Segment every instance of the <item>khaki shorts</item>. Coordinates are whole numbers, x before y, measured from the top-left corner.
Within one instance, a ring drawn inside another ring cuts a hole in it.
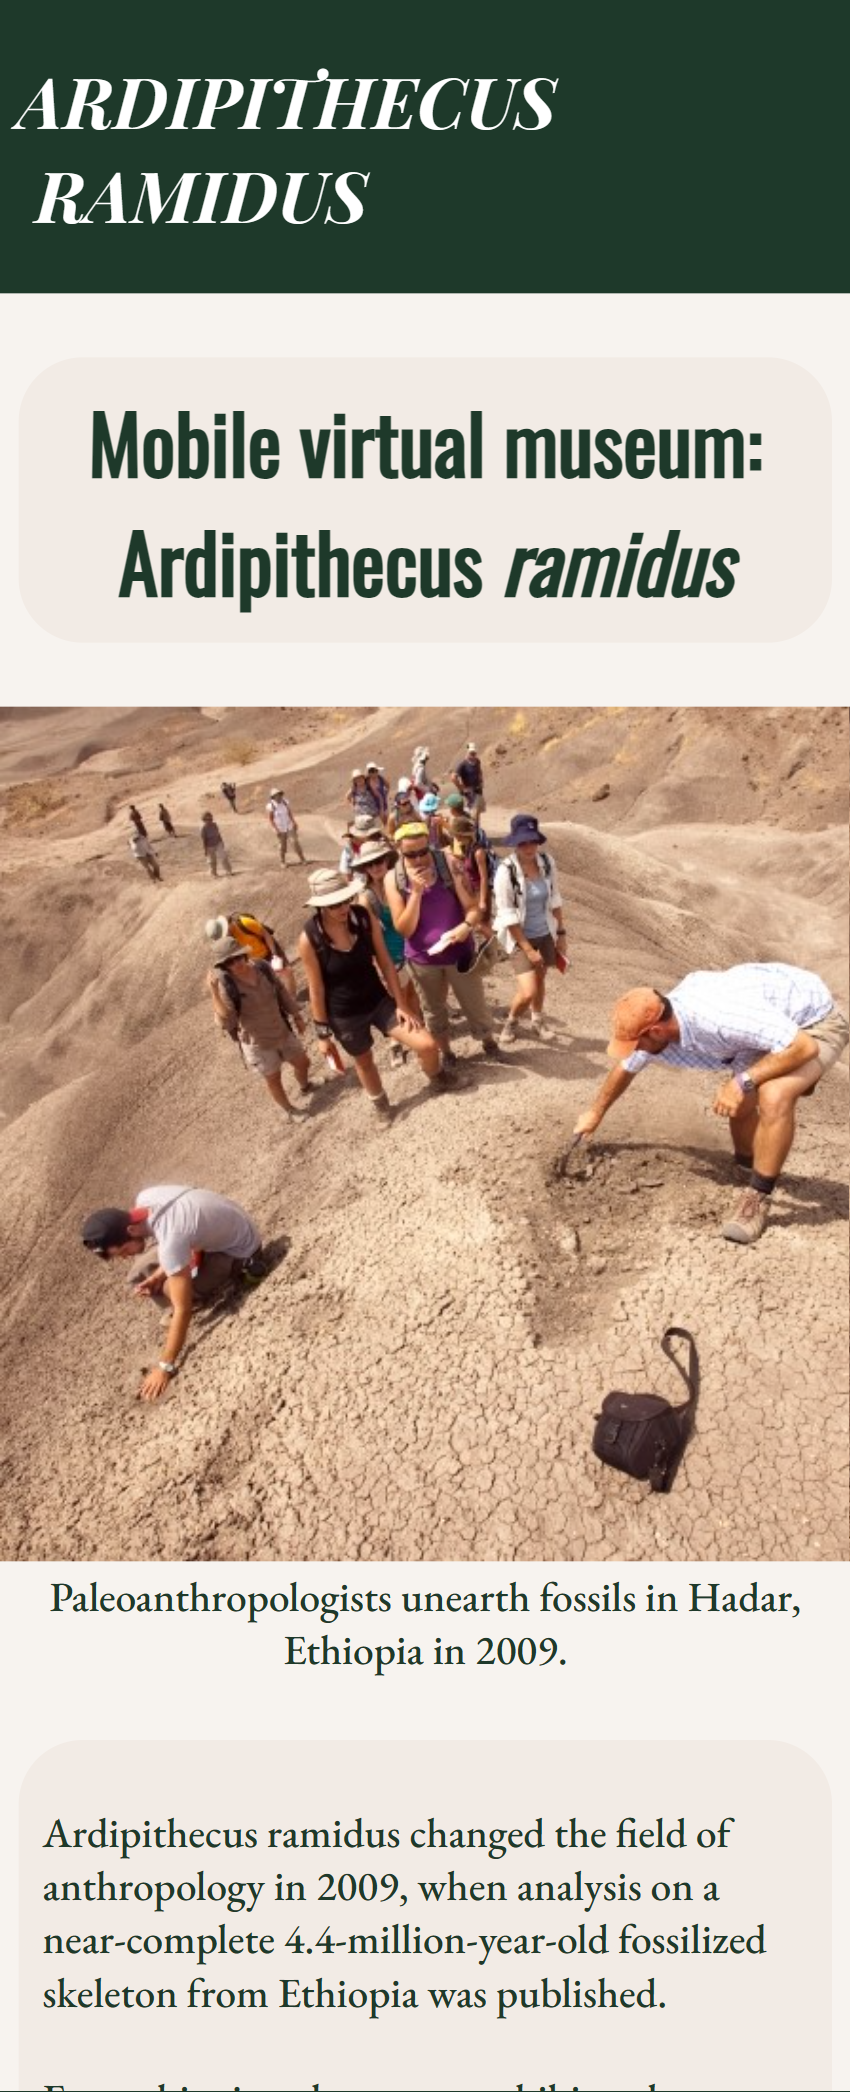
[[[824,1018],[802,1029],[818,1041],[820,1072],[824,1073],[833,1066],[847,1046],[850,1035],[850,1023],[842,1010],[835,1005]]]
[[[285,1064],[292,1065],[300,1061],[305,1051],[303,1041],[293,1033],[287,1033],[282,1037],[279,1045],[272,1048],[261,1047],[249,1040],[239,1040],[245,1065],[253,1072],[264,1077],[278,1074]]]

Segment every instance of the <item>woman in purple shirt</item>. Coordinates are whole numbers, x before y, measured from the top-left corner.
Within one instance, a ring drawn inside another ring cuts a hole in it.
[[[454,1058],[449,1046],[448,996],[451,991],[462,1010],[470,1030],[490,1058],[499,1058],[499,1050],[487,1009],[482,975],[475,968],[475,939],[473,933],[482,918],[479,902],[465,879],[462,867],[431,843],[427,826],[420,821],[399,826],[394,839],[399,858],[385,880],[385,894],[395,927],[405,938],[405,955],[416,982],[429,1031],[440,1046],[444,1066],[451,1066]]]

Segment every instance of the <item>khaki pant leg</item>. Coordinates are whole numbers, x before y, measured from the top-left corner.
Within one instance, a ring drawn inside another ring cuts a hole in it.
[[[479,1040],[492,1035],[493,1027],[486,1003],[483,977],[474,970],[461,974],[455,966],[445,969],[452,990],[474,1037]]]
[[[417,986],[427,1028],[435,1039],[443,1046],[447,1040],[449,1032],[448,1009],[448,989],[450,969],[439,967],[419,966],[411,962],[411,971]]]

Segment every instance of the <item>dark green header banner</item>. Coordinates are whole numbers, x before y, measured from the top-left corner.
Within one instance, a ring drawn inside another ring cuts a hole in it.
[[[16,291],[518,291],[833,291],[846,287],[845,155],[848,0],[745,0],[705,7],[688,0],[534,0],[527,8],[435,0],[425,9],[327,2],[320,10],[160,1],[127,11],[94,0],[81,11],[52,1],[19,14],[4,66],[5,233],[2,287]]]

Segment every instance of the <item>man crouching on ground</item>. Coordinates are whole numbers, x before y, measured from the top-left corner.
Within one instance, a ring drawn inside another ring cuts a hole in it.
[[[132,1210],[109,1208],[93,1212],[82,1223],[82,1244],[103,1260],[136,1258],[150,1239],[156,1244],[157,1262],[133,1289],[139,1296],[155,1298],[164,1293],[172,1308],[159,1363],[147,1374],[139,1390],[140,1400],[157,1401],[165,1392],[176,1370],[186,1341],[194,1307],[212,1300],[231,1280],[240,1277],[250,1284],[261,1275],[259,1231],[242,1207],[210,1191],[169,1184],[142,1189]]]
[[[642,1069],[655,1057],[669,1065],[725,1071],[713,1102],[713,1111],[729,1121],[736,1162],[750,1179],[722,1233],[728,1241],[754,1245],[767,1226],[773,1190],[794,1138],[797,1099],[811,1091],[847,1046],[850,1025],[826,986],[816,975],[795,967],[773,962],[740,965],[723,972],[694,972],[666,994],[646,986],[630,990],[614,1008],[608,1056],[619,1063],[603,1084],[592,1106],[576,1122],[574,1133],[589,1136]]]

